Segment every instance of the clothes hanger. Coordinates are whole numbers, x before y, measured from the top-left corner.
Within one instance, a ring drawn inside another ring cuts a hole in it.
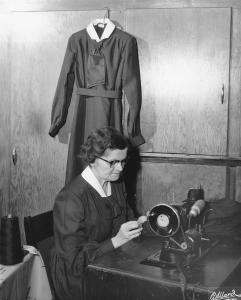
[[[108,7],[105,7],[106,11],[104,17],[104,22],[106,25],[106,20],[108,20],[109,19],[110,11]]]
[[[97,27],[101,27],[103,28],[107,23],[109,19],[110,11],[108,7],[105,7],[106,10],[103,18],[99,19],[96,19],[93,24],[99,26]]]

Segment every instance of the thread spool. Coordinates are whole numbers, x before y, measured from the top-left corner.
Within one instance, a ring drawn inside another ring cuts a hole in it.
[[[189,201],[194,202],[199,199],[204,199],[204,191],[200,185],[200,188],[198,189],[189,189],[188,193],[187,198]]]
[[[0,264],[7,265],[13,265],[19,263],[23,260],[24,252],[22,248],[21,241],[19,225],[18,217],[13,217],[12,215],[8,215],[1,218],[0,240]]]
[[[191,208],[189,214],[189,216],[195,217],[199,215],[204,208],[205,206],[205,201],[201,199],[200,199],[198,200],[197,200]]]

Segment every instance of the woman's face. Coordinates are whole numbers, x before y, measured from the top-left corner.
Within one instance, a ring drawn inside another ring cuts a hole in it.
[[[123,170],[125,164],[124,161],[126,159],[127,155],[127,148],[123,149],[124,150],[117,149],[111,150],[113,149],[107,149],[104,154],[100,157],[97,157],[94,163],[91,164],[91,167],[98,180],[102,183],[106,181],[115,181],[119,179],[120,175]]]

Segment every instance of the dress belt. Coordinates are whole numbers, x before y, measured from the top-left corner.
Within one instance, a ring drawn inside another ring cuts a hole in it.
[[[77,88],[76,91],[77,94],[83,95],[96,97],[109,98],[116,98],[121,99],[122,97],[122,91],[114,90],[97,90],[85,88]]]

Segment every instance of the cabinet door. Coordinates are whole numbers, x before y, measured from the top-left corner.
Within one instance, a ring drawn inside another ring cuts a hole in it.
[[[10,77],[10,61],[8,57],[9,47],[8,13],[0,13],[0,89],[1,93],[0,106],[0,216],[8,214],[9,210],[8,204],[9,196],[9,171],[11,152],[9,148],[10,119],[9,117],[10,113],[10,105],[9,101],[10,89],[9,85]],[[1,9],[1,3],[0,5],[0,11]]]
[[[143,134],[147,143],[142,147],[142,151],[149,152],[181,153],[211,155],[225,155],[227,142],[229,78],[230,28],[231,10],[228,8],[185,8],[183,9],[142,9],[128,10],[126,17],[126,30],[137,37],[138,42],[142,84],[143,102],[141,113],[141,125]]]
[[[20,216],[31,213],[37,214],[38,212],[47,210],[52,207],[55,196],[64,184],[68,147],[68,136],[76,100],[74,96],[69,111],[67,123],[61,133],[61,137],[51,138],[48,134],[52,104],[53,99],[68,40],[72,33],[84,29],[93,19],[104,17],[105,11],[93,11],[16,12],[12,14],[11,51],[10,55],[11,59],[11,146],[16,149],[18,159],[16,165],[12,167],[10,190],[11,198],[11,212]],[[119,13],[113,14],[113,18],[120,21]]]

